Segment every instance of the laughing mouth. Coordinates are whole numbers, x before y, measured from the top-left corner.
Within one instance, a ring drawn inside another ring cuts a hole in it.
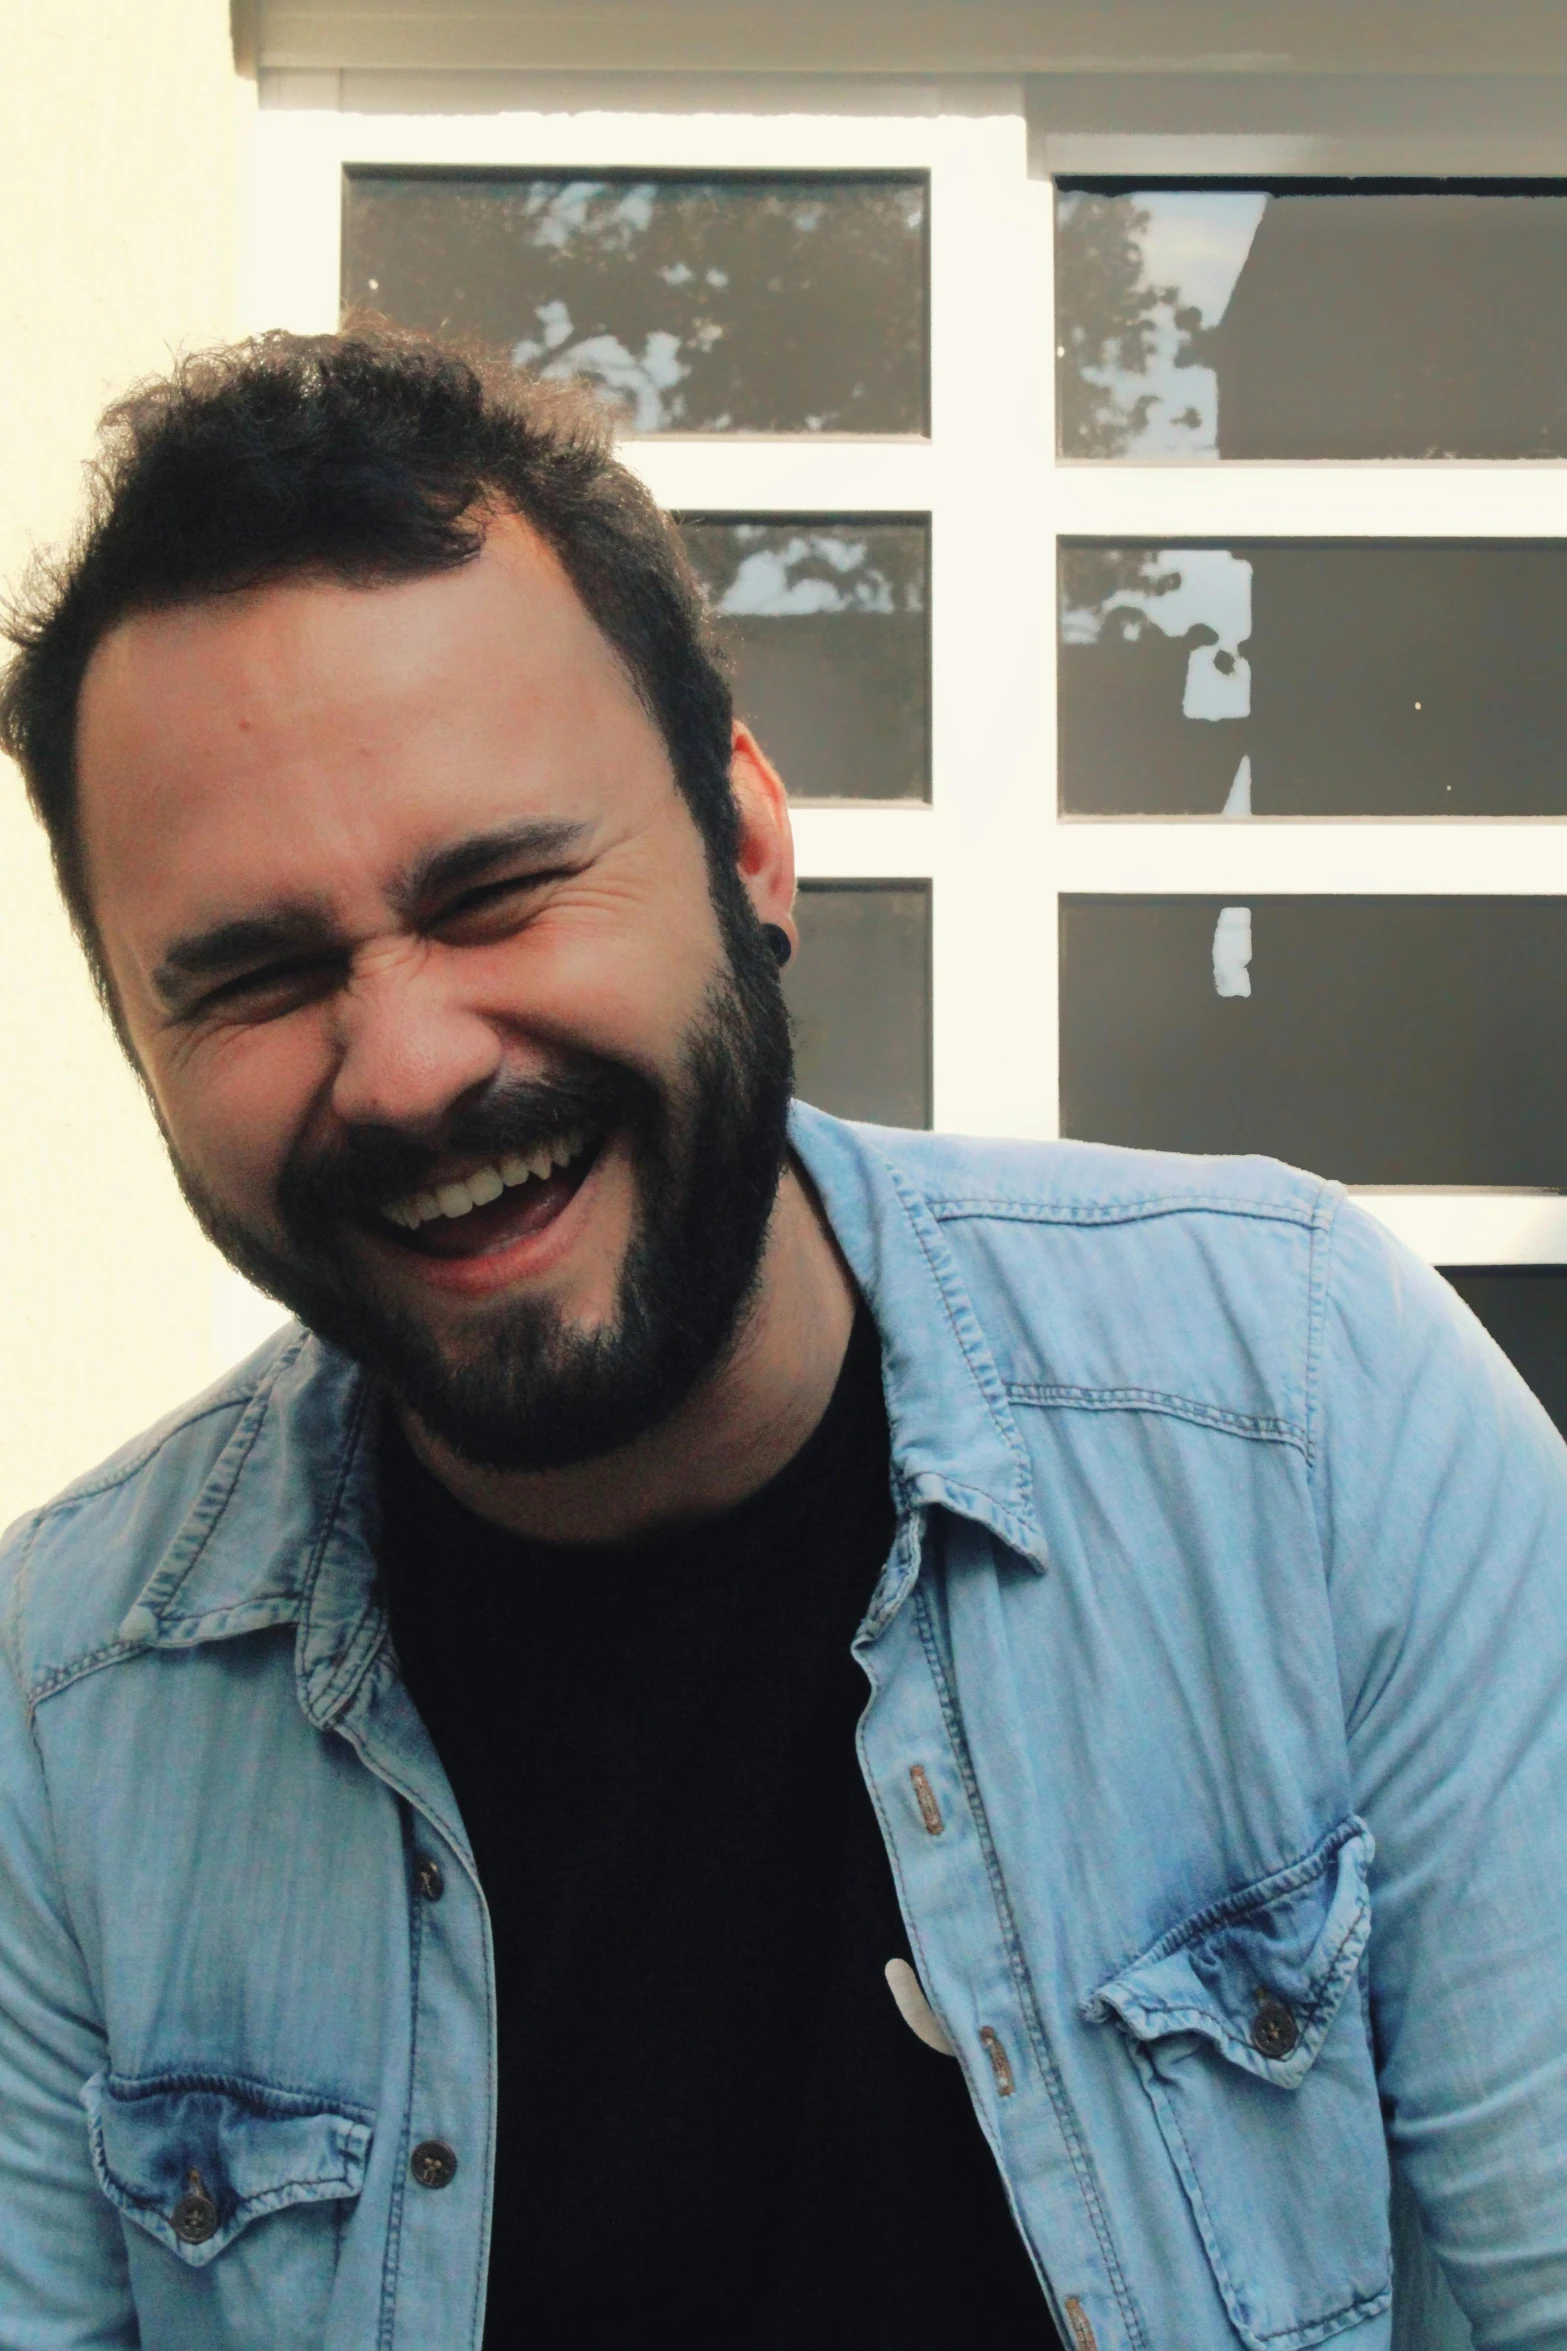
[[[388,1226],[400,1243],[427,1255],[458,1256],[485,1254],[544,1227],[558,1215],[586,1177],[603,1137],[574,1127],[525,1151],[501,1155],[383,1204],[374,1221],[384,1232]]]

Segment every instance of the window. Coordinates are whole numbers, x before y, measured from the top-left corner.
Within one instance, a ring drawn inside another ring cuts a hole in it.
[[[930,1124],[929,1035],[930,900],[928,885],[881,880],[854,883],[806,880],[796,901],[802,953],[785,972],[785,992],[796,1031],[798,1089],[804,1098],[833,1113],[887,1124],[920,1127]]]
[[[1264,1150],[1342,1178],[1436,1263],[1499,1266],[1567,1259],[1567,1133],[1554,1105],[1567,1007],[1567,716],[1555,643],[1567,558],[1535,461],[1567,452],[1553,288],[1567,292],[1567,187],[1504,182],[1062,180],[1056,185],[1057,616],[1062,1131],[1183,1150]]]
[[[1567,186],[1521,182],[1369,182],[1362,179],[1245,184],[1061,184],[1057,210],[1060,439],[1063,454],[1090,460],[1535,458],[1567,455]]]
[[[831,92],[822,106],[746,101],[664,113],[650,100],[516,102],[451,113],[438,78],[376,79],[359,109],[352,76],[327,84],[264,76],[257,139],[255,322],[321,330],[352,309],[460,333],[542,372],[586,376],[621,422],[624,455],[676,517],[733,673],[738,708],[784,776],[794,805],[804,949],[787,976],[806,1097],[875,1119],[1048,1134],[1055,1126],[1054,898],[1050,895],[1046,662],[1053,590],[1040,493],[1050,461],[1049,309],[1036,293],[1049,260],[1050,210],[1028,175],[1022,120],[985,99],[945,109]]]
[[[1063,544],[1060,550],[1059,777],[1061,806],[1068,814],[1495,817],[1567,815],[1567,672],[1559,653],[1567,595],[1567,546],[1547,540],[1504,543],[1242,541],[1223,546]]]
[[[1532,1268],[1447,1268],[1447,1278],[1528,1382],[1557,1425],[1567,1435],[1567,1273],[1567,1265]]]
[[[800,82],[786,96],[721,81],[683,109],[646,90],[499,80],[459,112],[439,76],[302,81],[265,81],[257,145],[256,323],[327,327],[347,301],[466,331],[543,369],[586,373],[623,420],[625,455],[674,513],[733,666],[739,705],[790,784],[800,856],[803,952],[789,972],[804,1086],[830,1107],[974,1132],[1091,1134],[1180,1148],[1268,1148],[1340,1175],[1433,1263],[1460,1269],[1498,1329],[1555,1313],[1567,1222],[1556,1078],[1567,976],[1567,688],[1555,641],[1567,583],[1567,513],[1553,460],[1567,455],[1567,183],[1377,178],[1365,136],[1315,139],[1310,179],[1237,174],[1233,139],[1140,137],[1031,131],[1016,88]],[[1030,105],[1079,104],[1041,83]],[[1114,145],[1113,179],[1083,162]]]
[[[1305,896],[1256,893],[1245,904],[1192,895],[1070,896],[1062,908],[1062,1117],[1066,1131],[1116,1143],[1197,1152],[1265,1152],[1355,1184],[1551,1189],[1567,1166],[1567,1092],[1556,1076],[1567,1064],[1567,898],[1343,894]]]

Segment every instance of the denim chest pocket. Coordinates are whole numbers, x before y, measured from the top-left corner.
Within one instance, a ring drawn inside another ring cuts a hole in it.
[[[1356,1978],[1371,1926],[1367,1876],[1374,1847],[1370,1832],[1352,1815],[1300,1861],[1209,1905],[1177,1926],[1089,1997],[1084,2014],[1120,2027],[1190,2205],[1233,2326],[1250,2351],[1302,2351],[1386,2309],[1392,2291],[1387,2162],[1375,2073]]]
[[[336,2269],[338,2221],[362,2187],[372,2138],[371,2116],[357,2107],[235,2076],[194,2072],[130,2078],[100,2072],[83,2087],[93,2165],[100,2188],[127,2223],[133,2285],[143,2341],[155,2344],[197,2339],[196,2312],[200,2305],[233,2306],[267,2311],[267,2346],[317,2344]],[[250,2343],[249,2325],[228,2326],[210,2306],[198,2339]],[[269,2229],[254,2226],[274,2213],[290,2216]]]

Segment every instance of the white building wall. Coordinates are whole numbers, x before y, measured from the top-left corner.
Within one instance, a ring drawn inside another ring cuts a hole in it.
[[[58,540],[75,514],[95,417],[109,392],[166,364],[171,350],[222,337],[233,328],[242,87],[234,74],[226,0],[10,0],[0,11],[4,63],[0,96],[0,580],[14,581],[32,548]],[[43,843],[13,770],[0,762],[0,1291],[0,1524],[41,1498],[212,1376],[215,1261],[179,1200],[143,1099],[94,1000],[53,890]]]

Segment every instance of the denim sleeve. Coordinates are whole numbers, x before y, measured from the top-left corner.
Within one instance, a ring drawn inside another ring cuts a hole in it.
[[[9,1635],[0,1647],[0,2351],[107,2351],[139,2342],[120,2225],[92,2174],[81,2086],[106,2063],[105,2035],[80,1950],[63,1910],[55,1866],[47,1792],[17,1673],[15,1633],[22,1562],[15,1543],[0,1553],[0,1620]]]
[[[1335,1216],[1317,1327],[1312,1470],[1337,1637],[1355,1801],[1377,1837],[1370,1975],[1371,2021],[1392,2149],[1419,2208],[1426,2235],[1483,2349],[1567,2344],[1567,1449],[1529,1391],[1450,1288],[1359,1210],[1344,1204]]]

